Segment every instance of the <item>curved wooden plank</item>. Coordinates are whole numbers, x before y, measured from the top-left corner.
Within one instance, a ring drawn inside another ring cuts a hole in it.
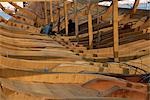
[[[32,26],[21,23],[13,22],[9,20],[8,21],[6,20],[2,17],[0,17],[0,21],[5,23],[6,25],[20,29],[21,29],[25,30],[29,32],[34,32],[32,33],[36,32],[34,33],[40,33],[40,29]]]
[[[5,24],[1,23],[3,24],[0,24],[0,28],[5,30],[6,31],[7,31],[18,34],[24,34],[31,35],[42,36],[46,36],[43,34],[41,34],[37,32],[29,32],[25,30],[22,31],[22,29],[19,29],[8,25],[4,23]]]
[[[49,47],[56,48],[63,48],[63,46],[62,46],[56,42],[50,43],[51,42],[47,42],[43,43],[45,42],[40,42],[40,40],[25,39],[11,38],[0,35],[0,39],[1,37],[0,41],[1,43],[5,43],[11,45],[21,47],[47,47],[51,48]]]
[[[43,35],[44,36],[40,35],[42,36],[38,35],[34,35],[24,34],[19,34],[15,32],[13,32],[3,29],[0,28],[0,34],[4,36],[15,38],[28,39],[35,39],[43,41],[41,40],[50,41],[52,42],[53,39],[52,39],[47,36]]]
[[[6,56],[13,56],[20,57],[18,56],[27,57],[32,57],[30,58],[35,57],[48,57],[53,59],[56,58],[62,58],[77,59],[81,59],[81,57],[74,55],[72,52],[63,50],[64,51],[55,49],[53,50],[49,50],[48,52],[44,51],[27,51],[13,50],[8,49],[4,48],[1,47],[1,52],[0,50],[1,55]]]
[[[0,55],[1,65],[2,67],[12,69],[24,70],[39,71],[46,70],[50,72],[81,72],[83,71],[87,72],[89,71],[93,72],[97,72],[99,71],[99,67],[97,67],[89,65],[89,63],[81,60],[79,62],[78,58],[76,61],[66,60],[68,61],[63,60],[65,61],[53,60],[47,61],[31,60],[27,60],[19,59],[9,58],[1,56]]]
[[[4,78],[15,80],[25,81],[30,82],[38,82],[47,83],[64,84],[62,83],[67,84],[67,83],[74,84],[82,84],[87,82],[96,78],[102,79],[117,80],[119,79],[107,76],[102,75],[86,74],[82,74],[66,73],[46,73],[36,72],[32,73],[28,71],[18,71],[13,70],[11,71],[7,69],[2,69],[4,70],[0,70],[1,71],[0,76]]]

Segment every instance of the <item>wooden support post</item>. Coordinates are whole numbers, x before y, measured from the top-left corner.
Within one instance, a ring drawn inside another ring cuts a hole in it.
[[[60,31],[60,9],[59,0],[57,3],[58,9],[57,7],[58,11],[57,13],[58,17],[58,34]]]
[[[140,2],[140,0],[135,0],[135,2],[133,6],[132,13],[133,14],[135,14],[137,10],[138,6]]]
[[[77,5],[77,1],[76,0],[74,1],[75,9],[75,32],[77,40],[78,43],[79,41],[79,33],[78,20],[78,16]]]
[[[113,29],[114,43],[114,49],[113,47],[114,52],[113,50],[114,56],[114,60],[115,62],[119,62],[119,41],[118,28],[118,0],[113,0]]]
[[[47,4],[46,0],[45,0],[44,4],[45,8],[45,24],[48,24],[47,11]]]
[[[99,11],[99,5],[97,5],[97,15],[98,16],[100,16]],[[97,17],[97,23],[98,25],[100,21],[101,20]]]
[[[93,47],[93,30],[92,21],[92,17],[91,13],[90,8],[91,5],[89,3],[88,10],[88,27],[89,41],[89,49],[92,49]]]
[[[53,17],[53,9],[52,0],[50,0],[50,20],[52,24],[54,20]]]
[[[67,6],[67,2],[68,1],[64,0],[64,10],[65,22],[65,28],[66,34],[68,37],[68,13]]]

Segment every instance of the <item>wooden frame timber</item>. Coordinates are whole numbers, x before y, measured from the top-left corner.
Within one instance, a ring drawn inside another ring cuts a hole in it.
[[[53,13],[53,2],[54,1],[50,0],[50,22],[53,23],[54,22]]]
[[[44,8],[45,16],[45,24],[48,24],[48,20],[47,7],[47,2],[45,0],[44,4],[45,10]]]
[[[64,10],[65,22],[65,32],[67,37],[68,35],[68,10],[67,1],[66,0],[63,1],[64,3],[63,2],[64,6]]]
[[[79,41],[79,31],[78,18],[78,7],[77,9],[78,4],[77,4],[76,0],[74,2],[75,15],[75,32],[77,40],[78,43]]]
[[[90,9],[91,9],[91,4],[88,4],[88,27],[89,41],[89,48],[92,49],[93,47],[93,32],[92,21],[92,17]]]
[[[114,60],[115,62],[119,62],[119,49],[118,51],[119,47],[118,49],[119,43],[118,30],[118,0],[113,0],[113,33],[114,37],[113,35],[114,41]]]

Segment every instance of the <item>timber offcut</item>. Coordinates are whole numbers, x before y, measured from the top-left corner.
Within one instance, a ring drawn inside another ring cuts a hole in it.
[[[8,0],[0,0],[0,11],[10,16],[9,20],[4,16],[0,16],[0,100],[150,100],[150,10],[144,9],[138,9],[141,0],[135,0],[131,8],[120,8],[118,2],[128,1],[126,0],[31,0]],[[109,2],[110,6],[99,5],[103,2]],[[13,10],[5,6],[6,3],[15,9]],[[24,5],[21,6],[16,2],[20,2]]]

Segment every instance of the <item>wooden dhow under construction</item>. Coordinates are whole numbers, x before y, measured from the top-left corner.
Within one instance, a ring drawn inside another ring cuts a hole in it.
[[[62,0],[31,0],[17,0],[29,3],[26,7],[20,7],[14,2],[9,2],[9,0],[0,0],[7,2],[16,8],[16,13],[6,8],[0,3],[1,10],[12,17],[8,20],[0,16],[0,84],[0,100],[78,100],[150,100],[150,26],[150,11],[137,9],[140,0],[136,0],[132,8],[133,9],[118,8],[118,0],[112,0],[112,4],[108,7],[98,5],[98,0],[76,0],[72,1]],[[41,27],[49,23],[53,23],[53,31],[56,31],[55,35],[48,36],[40,33]],[[68,29],[68,20],[71,19],[75,22],[75,31],[71,32],[75,35],[70,36]]]

